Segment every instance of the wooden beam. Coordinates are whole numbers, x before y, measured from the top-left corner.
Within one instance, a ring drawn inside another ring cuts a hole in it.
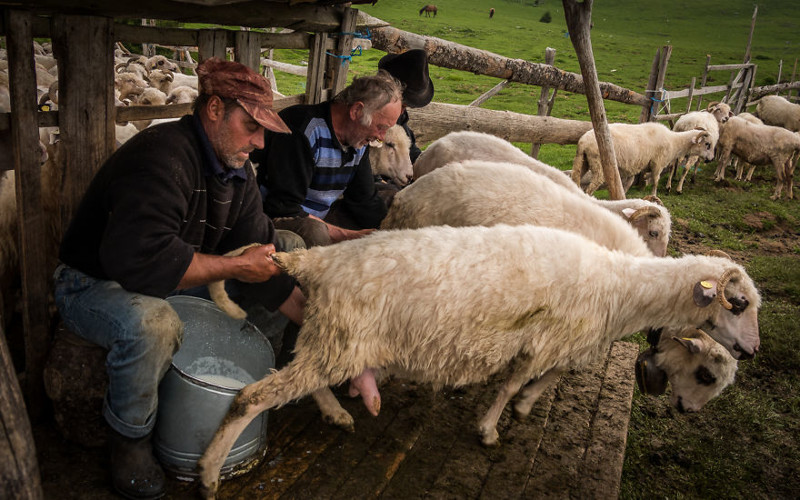
[[[296,31],[317,32],[336,32],[340,29],[343,7],[336,5],[304,5],[290,6],[284,3],[260,0],[239,1],[234,8],[228,5],[205,6],[201,5],[189,6],[184,2],[169,0],[138,0],[133,2],[107,1],[99,1],[91,2],[91,14],[99,17],[120,18],[141,18],[144,11],[150,18],[185,22],[214,23],[220,25],[254,27],[286,27]],[[37,13],[47,15],[56,13],[82,15],[87,14],[87,0],[25,0],[24,4]]]
[[[604,175],[610,199],[615,200],[625,199],[625,192],[622,186],[621,182],[611,134],[609,129],[603,104],[603,99],[594,62],[590,36],[592,0],[584,0],[581,4],[574,0],[562,0],[570,38],[577,54],[584,82],[590,113],[601,160]]]
[[[327,35],[323,33],[316,33],[313,38],[312,42],[312,46],[309,52],[309,67],[306,84],[306,104],[315,104],[324,101],[324,80],[327,55],[326,53]]]
[[[510,81],[508,80],[503,80],[497,84],[488,91],[483,94],[469,104],[469,106],[479,107],[479,106],[498,93],[507,86],[509,85]]]
[[[513,142],[535,143],[575,144],[584,133],[592,128],[592,122],[586,121],[561,119],[552,117],[543,117],[504,111],[491,110],[478,107],[432,102],[422,108],[408,108],[410,126],[414,131],[418,143],[425,144],[437,139],[452,131],[469,130],[491,134]]]
[[[247,66],[254,70],[256,73],[260,73],[261,47],[259,43],[259,39],[256,32],[249,31],[239,31],[235,33],[234,52],[234,60]]]
[[[549,97],[549,93],[550,89],[549,85],[543,85],[540,90],[540,95],[537,107],[537,116],[549,116],[551,112],[555,97],[557,93],[557,89],[553,89],[552,97]],[[553,65],[555,60],[556,49],[547,46],[545,53],[545,64]],[[537,143],[532,143],[530,156],[537,159],[541,144]]]
[[[6,337],[3,327],[4,322],[0,320],[0,430],[0,476],[0,492],[6,498],[37,500],[44,498],[41,486],[41,481],[34,441],[30,423],[10,353],[6,344]],[[2,303],[2,294],[0,294],[0,303]]]
[[[495,77],[513,82],[537,85],[545,85],[562,90],[585,94],[583,79],[580,75],[561,70],[553,66],[516,59],[512,59],[486,51],[447,41],[442,39],[414,34],[391,27],[384,27],[373,30],[373,47],[389,53],[397,53],[416,48],[426,49],[429,63],[441,67],[450,68]],[[603,98],[628,104],[645,105],[649,102],[644,95],[607,82],[599,82]]]
[[[27,399],[28,409],[32,419],[37,420],[43,415],[46,403],[43,382],[43,370],[50,339],[48,303],[50,275],[54,269],[47,269],[45,234],[46,226],[42,213],[39,138],[37,119],[36,85],[31,24],[32,16],[30,12],[17,10],[7,10],[7,23],[15,28],[6,36],[9,67],[9,94],[14,107],[11,119],[11,130],[19,236],[19,263],[22,286],[22,316],[25,352],[25,378],[23,390]]]
[[[227,59],[227,35],[224,30],[218,29],[212,30],[202,30],[198,35],[198,64],[209,58],[216,57],[223,59]]]
[[[65,167],[61,205],[61,225],[65,230],[94,175],[115,148],[113,58],[114,39],[112,20],[103,17],[58,15],[53,18],[53,45],[59,65],[59,121]],[[86,65],[87,60],[93,61],[92,65]]]
[[[328,72],[331,78],[330,85],[325,85],[332,89],[333,96],[337,94],[347,86],[348,73],[350,62],[349,58],[352,49],[358,11],[351,8],[346,8],[342,17],[342,23],[335,54],[343,58],[333,57],[329,57],[327,63]]]

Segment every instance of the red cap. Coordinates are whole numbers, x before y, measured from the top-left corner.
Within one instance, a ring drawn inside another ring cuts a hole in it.
[[[257,122],[269,130],[285,133],[291,133],[289,128],[272,108],[273,96],[269,81],[264,77],[243,64],[214,57],[201,62],[197,69],[200,89],[200,93],[235,99],[240,106]]]

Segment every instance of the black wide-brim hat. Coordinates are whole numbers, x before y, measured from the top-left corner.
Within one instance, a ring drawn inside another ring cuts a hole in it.
[[[406,85],[403,94],[403,101],[406,106],[413,108],[423,107],[430,103],[434,94],[434,87],[428,72],[427,53],[421,49],[414,49],[398,54],[388,54],[379,60],[378,68],[387,71],[400,81]]]

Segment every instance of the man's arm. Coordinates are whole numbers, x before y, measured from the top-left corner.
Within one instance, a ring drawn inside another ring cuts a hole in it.
[[[291,321],[298,325],[303,325],[303,313],[306,302],[306,299],[301,290],[296,286],[295,286],[288,298],[277,308],[283,314]]]
[[[347,240],[360,238],[374,231],[372,228],[359,230],[352,230],[340,227],[327,222],[313,215],[308,214],[310,217],[326,224],[332,243],[335,243]]]
[[[199,253],[195,253],[188,268],[179,283],[177,289],[185,289],[227,279],[236,279],[243,282],[254,283],[266,281],[281,272],[270,257],[275,251],[274,245],[269,244],[254,247],[245,251],[242,255],[234,257],[219,256]]]

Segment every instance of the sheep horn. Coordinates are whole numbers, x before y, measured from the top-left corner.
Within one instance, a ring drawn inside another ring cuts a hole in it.
[[[725,298],[725,289],[728,283],[732,278],[741,276],[741,272],[737,269],[733,268],[725,271],[719,279],[717,285],[717,297],[720,304],[727,310],[731,310],[734,306]]]
[[[659,210],[656,207],[648,206],[636,210],[633,214],[629,217],[630,221],[635,221],[642,217],[647,216],[656,217],[661,215]]]
[[[114,69],[115,73],[121,73],[120,68],[127,68],[127,64],[129,63],[120,63],[116,65]]]
[[[707,107],[707,111],[710,111],[712,107],[716,106],[717,105],[721,103],[718,101],[710,101]]]
[[[660,198],[655,195],[648,195],[642,198],[643,200],[652,202],[662,206],[664,206],[664,204]]]
[[[733,260],[730,256],[730,255],[723,251],[717,249],[713,249],[706,253],[707,256],[713,256],[726,258],[729,260]]]

